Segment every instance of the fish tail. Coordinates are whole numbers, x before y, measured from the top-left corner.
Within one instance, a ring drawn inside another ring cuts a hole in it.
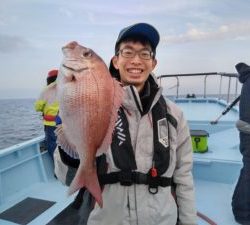
[[[101,190],[98,179],[96,171],[96,169],[92,170],[90,171],[92,172],[86,172],[86,170],[80,165],[78,170],[70,186],[68,191],[68,195],[71,195],[83,187],[85,187],[91,194],[95,199],[99,206],[102,208],[103,204],[102,196],[101,194]]]

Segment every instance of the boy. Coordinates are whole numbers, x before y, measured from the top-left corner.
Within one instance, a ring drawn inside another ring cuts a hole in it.
[[[157,85],[156,78],[151,74],[157,63],[156,57],[156,48],[160,39],[158,31],[151,25],[144,23],[139,23],[122,29],[115,44],[115,54],[111,60],[110,69],[111,74],[119,80],[124,87],[125,93],[123,104],[119,111],[112,142],[105,156],[108,165],[106,173],[99,175],[99,181],[104,188],[102,194],[104,205],[102,209],[96,204],[90,213],[87,223],[89,225],[126,225],[130,224],[143,225],[172,225],[179,224],[196,225],[196,216],[192,172],[192,150],[188,126],[179,108],[172,102],[163,99],[161,88]],[[66,168],[65,164],[70,168],[73,160],[60,148],[59,162],[64,161],[64,171],[69,172]],[[173,196],[171,190],[174,185],[176,200]],[[67,175],[61,176],[58,170],[59,177],[67,177]]]

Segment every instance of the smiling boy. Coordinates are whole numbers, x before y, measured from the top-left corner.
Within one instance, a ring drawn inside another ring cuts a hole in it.
[[[103,188],[102,196],[104,205],[102,209],[96,204],[90,213],[87,224],[91,225],[193,225],[197,224],[192,173],[192,148],[188,126],[180,109],[172,102],[162,97],[162,90],[152,72],[157,64],[156,55],[156,50],[160,37],[158,32],[152,25],[145,23],[138,23],[122,29],[115,44],[115,54],[112,58],[110,66],[111,75],[119,80],[123,86],[125,92],[125,96],[122,106],[119,111],[111,145],[105,155],[108,170],[99,174],[99,181]],[[67,159],[72,164],[72,160],[62,148],[59,155],[67,166]]]

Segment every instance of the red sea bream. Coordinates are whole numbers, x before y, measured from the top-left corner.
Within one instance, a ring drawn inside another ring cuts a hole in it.
[[[59,145],[68,152],[71,156],[80,158],[80,165],[69,189],[69,195],[83,187],[86,187],[96,200],[98,204],[102,207],[102,200],[101,191],[97,176],[95,162],[95,157],[107,151],[109,145],[112,139],[112,134],[117,116],[117,112],[122,102],[123,94],[123,90],[118,81],[111,77],[107,67],[101,58],[92,50],[82,46],[76,42],[72,42],[63,47],[64,57],[57,80],[57,95],[59,103],[59,114],[62,120],[62,124],[57,129],[57,140]]]

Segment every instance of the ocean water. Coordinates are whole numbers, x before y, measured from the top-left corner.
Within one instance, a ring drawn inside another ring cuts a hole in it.
[[[41,113],[34,111],[34,105],[35,99],[0,99],[0,150],[13,145],[26,141],[44,134]],[[236,97],[232,95],[230,100],[232,100]],[[226,99],[226,95],[223,95],[224,99]],[[217,97],[214,94],[213,97]]]
[[[42,118],[41,113],[36,112],[34,109],[34,105],[35,99],[0,99],[0,150],[13,145],[26,141],[44,134],[43,129]]]

